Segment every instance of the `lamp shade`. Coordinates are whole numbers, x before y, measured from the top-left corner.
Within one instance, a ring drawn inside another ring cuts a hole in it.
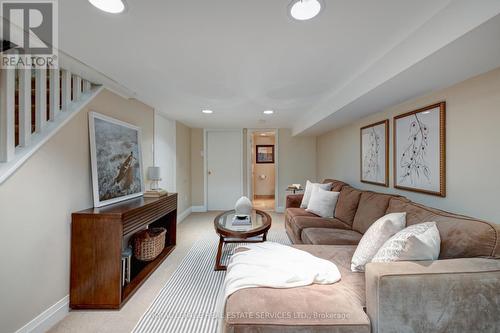
[[[160,167],[149,167],[148,170],[148,176],[149,180],[151,180],[156,181],[161,180],[160,173]]]

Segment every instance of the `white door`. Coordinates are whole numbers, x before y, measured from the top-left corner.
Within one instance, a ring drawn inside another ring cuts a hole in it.
[[[242,134],[240,130],[230,131],[207,130],[207,135],[207,197],[207,206],[208,210],[226,210],[233,209],[236,202],[242,195],[243,191],[242,184],[242,156]]]

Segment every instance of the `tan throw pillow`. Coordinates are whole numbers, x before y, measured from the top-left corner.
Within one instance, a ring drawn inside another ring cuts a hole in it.
[[[434,260],[438,259],[440,251],[440,234],[435,222],[425,222],[407,227],[392,237],[382,246],[374,257],[372,262],[414,261],[430,260]]]
[[[318,187],[324,190],[330,190],[332,185],[332,183],[328,183],[324,184],[320,183],[313,183],[308,180],[307,180],[305,189],[300,208],[307,208],[311,195],[312,191],[314,187]]]
[[[366,264],[370,262],[377,252],[384,244],[384,243],[394,235],[405,228],[406,224],[406,212],[401,213],[394,213],[388,214],[380,218],[372,224],[363,236],[356,249],[351,261],[351,270],[355,272],[364,272]]]
[[[335,192],[324,190],[318,187],[313,189],[306,211],[310,212],[324,218],[333,218],[337,201],[339,196],[340,192]]]

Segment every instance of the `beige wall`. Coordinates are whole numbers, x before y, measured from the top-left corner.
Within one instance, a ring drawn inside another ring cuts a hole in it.
[[[255,163],[255,157],[256,145],[275,145],[275,136],[269,136],[263,137],[258,134],[260,133],[255,133],[253,142],[254,144],[252,156],[252,161],[254,168],[254,182],[253,195],[275,195],[275,163]],[[261,175],[265,176],[265,179],[261,179]]]
[[[0,242],[0,261],[2,265],[0,272],[0,331],[5,332],[14,332],[68,294],[69,286],[70,226],[72,212],[93,206],[89,149],[88,119],[87,112],[92,110],[138,126],[142,128],[143,142],[142,151],[144,169],[152,165],[153,123],[153,109],[139,102],[125,99],[104,89],[83,111],[77,115],[26,162],[22,167],[0,186],[0,234],[3,238]]]
[[[322,179],[328,177],[340,179],[358,188],[401,194],[412,200],[431,206],[500,223],[500,211],[497,206],[498,202],[500,159],[499,151],[500,133],[498,126],[500,122],[500,68],[490,72],[468,80],[446,89],[409,101],[318,137],[318,176]],[[392,146],[392,116],[426,106],[439,101],[447,101],[447,198],[442,198],[405,191],[401,191],[393,189]],[[359,151],[359,127],[384,119],[391,119],[390,152],[390,188],[364,184],[359,181],[360,164]]]
[[[203,152],[204,146],[203,135],[204,131],[200,128],[191,128],[191,198],[193,206],[204,206],[204,177],[203,179],[204,165]]]
[[[317,181],[316,154],[316,137],[298,136],[292,136],[290,129],[278,129],[278,189],[279,187],[278,207],[284,208],[285,202],[286,189],[289,184],[298,183],[305,185],[306,180]]]
[[[179,122],[176,122],[176,190],[178,194],[178,214],[181,214],[191,207],[191,137],[190,128]]]

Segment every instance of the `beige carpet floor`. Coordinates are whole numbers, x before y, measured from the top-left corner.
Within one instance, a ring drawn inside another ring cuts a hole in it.
[[[49,331],[52,333],[91,332],[108,333],[131,332],[134,327],[144,313],[148,308],[171,275],[179,265],[197,239],[209,233],[214,233],[213,219],[219,212],[209,212],[207,213],[193,213],[178,225],[177,234],[177,245],[174,251],[156,271],[151,276],[129,301],[120,310],[108,311],[95,310],[91,311],[84,310],[72,311],[60,322]],[[271,230],[284,230],[284,218],[283,214],[271,213],[273,222]]]

